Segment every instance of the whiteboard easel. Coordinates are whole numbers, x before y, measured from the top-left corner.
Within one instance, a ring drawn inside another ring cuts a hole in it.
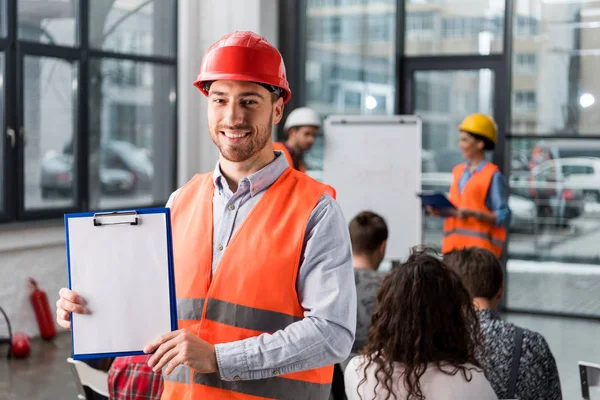
[[[421,191],[421,144],[422,124],[419,116],[394,116],[331,116],[326,119],[324,125],[324,151],[323,182],[334,187],[337,192],[337,199],[348,222],[361,211],[370,210],[384,217],[388,225],[389,235],[385,260],[404,260],[409,254],[410,248],[422,242],[422,213],[420,200],[415,194]]]

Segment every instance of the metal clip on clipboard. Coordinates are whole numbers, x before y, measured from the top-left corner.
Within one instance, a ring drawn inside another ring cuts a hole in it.
[[[93,221],[94,226],[122,225],[139,225],[139,219],[137,211],[113,211],[115,212],[96,213],[94,214]],[[103,220],[108,218],[108,221]]]

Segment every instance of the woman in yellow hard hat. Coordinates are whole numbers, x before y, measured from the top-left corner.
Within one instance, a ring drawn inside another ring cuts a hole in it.
[[[450,189],[449,199],[455,205],[457,209],[445,210],[444,236],[442,246],[443,253],[468,247],[479,247],[491,250],[498,258],[502,253],[506,239],[506,231],[512,215],[508,203],[508,186],[505,178],[496,165],[485,160],[485,152],[493,150],[495,146],[497,137],[497,128],[493,119],[484,114],[477,113],[467,116],[459,126],[459,147],[466,162],[457,165],[453,170],[453,177]],[[440,210],[427,209],[431,214],[440,215]]]

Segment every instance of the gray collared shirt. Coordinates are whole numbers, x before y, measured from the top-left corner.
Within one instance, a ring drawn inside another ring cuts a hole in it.
[[[353,344],[356,324],[356,296],[349,235],[347,226],[339,204],[330,195],[324,194],[309,218],[304,241],[304,249],[300,262],[297,287],[300,302],[305,311],[304,318],[273,334],[265,334],[236,342],[217,344],[215,348],[220,373],[222,380],[241,380],[261,379],[329,365],[343,361],[349,354]],[[276,151],[276,159],[261,170],[241,180],[235,193],[231,191],[217,164],[213,174],[215,189],[213,200],[214,223],[213,238],[213,275],[231,238],[267,189],[276,181],[289,165],[282,153]],[[175,191],[171,196],[167,204],[169,208],[179,191]]]

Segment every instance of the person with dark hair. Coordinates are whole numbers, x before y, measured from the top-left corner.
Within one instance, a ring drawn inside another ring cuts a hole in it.
[[[450,188],[449,199],[457,208],[442,210],[427,208],[429,214],[445,216],[442,252],[447,253],[453,250],[474,246],[486,248],[499,257],[502,253],[506,239],[506,230],[512,217],[508,202],[508,187],[506,179],[497,166],[485,160],[485,152],[493,150],[497,139],[497,128],[493,119],[484,114],[476,113],[467,116],[459,126],[459,147],[466,162],[457,165],[452,172],[453,177]]]
[[[380,264],[384,258],[388,236],[388,228],[386,222],[381,216],[369,211],[363,211],[353,218],[349,224],[349,229],[352,246],[352,255],[357,293],[357,325],[353,352],[358,352],[366,343],[372,315],[375,306],[377,290],[380,286],[383,278],[381,274],[377,272]]]
[[[351,360],[345,372],[345,386],[348,399],[449,400],[488,400],[497,398],[475,355],[479,339],[479,328],[475,311],[471,304],[471,298],[457,274],[450,270],[438,257],[425,250],[414,251],[405,263],[396,268],[385,278],[377,295],[377,302],[367,343],[362,355]]]
[[[483,345],[477,353],[477,358],[485,369],[494,390],[499,398],[516,398],[524,400],[558,400],[562,399],[560,380],[555,360],[547,343],[541,334],[522,328],[501,319],[496,309],[501,301],[503,293],[503,271],[500,262],[494,254],[487,250],[473,247],[461,250],[456,250],[444,256],[444,262],[458,274],[473,298],[473,302],[478,314],[483,341]]]
[[[321,128],[321,120],[319,114],[314,110],[308,107],[301,107],[293,110],[289,115],[284,125],[284,132],[287,136],[286,142],[274,142],[273,145],[274,150],[281,151],[287,159],[290,166],[301,172],[306,172],[307,167],[304,161],[304,154],[311,149]]]

